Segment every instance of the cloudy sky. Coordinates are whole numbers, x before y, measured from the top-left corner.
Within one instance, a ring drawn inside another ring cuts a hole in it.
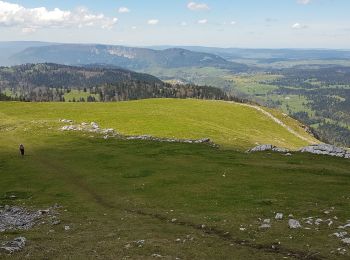
[[[138,46],[159,45],[194,45],[227,47],[268,48],[335,48],[350,49],[350,0],[200,0],[196,1],[180,0],[29,0],[0,0],[0,41],[26,40],[79,43],[99,43],[118,44]]]

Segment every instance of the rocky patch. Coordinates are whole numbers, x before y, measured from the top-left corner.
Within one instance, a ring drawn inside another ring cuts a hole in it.
[[[3,253],[11,254],[18,251],[22,250],[25,247],[26,243],[26,238],[24,237],[18,237],[11,241],[8,241],[2,244],[2,245],[0,248],[0,252],[5,252]]]
[[[94,122],[88,123],[84,122],[80,124],[73,124],[74,122],[71,120],[66,120],[64,121],[60,120],[60,122],[67,122],[71,123],[70,125],[66,125],[60,128],[61,131],[79,131],[91,133],[102,134],[104,139],[117,138],[127,140],[143,140],[161,142],[179,143],[200,144],[207,143],[213,146],[217,146],[208,138],[198,139],[187,139],[165,138],[161,138],[148,135],[130,136],[122,135],[112,128],[102,129],[98,124]]]
[[[51,217],[52,219],[56,219],[54,209],[59,206],[55,206],[48,209],[42,210],[33,211],[20,207],[14,206],[10,206],[6,205],[3,209],[0,209],[0,233],[5,231],[22,230],[28,230],[34,226],[39,220],[45,217]]]
[[[312,145],[304,147],[299,150],[299,152],[305,153],[309,153],[321,155],[325,155],[338,157],[343,158],[350,159],[350,150],[348,150],[344,148],[337,147],[333,145],[325,144],[314,144],[316,145]],[[269,151],[283,153],[286,155],[290,156],[289,150],[284,148],[277,147],[271,144],[263,144],[265,145],[260,145],[253,148],[247,151],[248,153],[257,152]]]
[[[263,144],[265,145],[260,145],[253,148],[247,151],[248,152],[250,153],[255,152],[270,151],[284,153],[288,153],[289,151],[289,150],[285,148],[277,147],[271,144]]]
[[[314,144],[316,145],[312,145],[304,147],[301,150],[300,148],[300,152],[307,153],[317,154],[322,155],[326,155],[350,159],[350,151],[343,148],[337,147],[333,145],[325,144]]]

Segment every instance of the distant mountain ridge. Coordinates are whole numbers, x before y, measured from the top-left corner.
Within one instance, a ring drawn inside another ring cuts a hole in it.
[[[156,50],[145,48],[136,48],[132,47],[108,45],[90,44],[58,44],[53,45],[30,47],[20,52],[15,54],[9,58],[13,64],[38,63],[55,63],[69,65],[102,64],[108,64],[134,70],[141,70],[153,67],[171,68],[186,67],[215,67],[233,70],[238,72],[247,70],[247,66],[242,64],[228,61],[218,55],[201,52],[196,52],[179,48],[173,48],[162,50]]]

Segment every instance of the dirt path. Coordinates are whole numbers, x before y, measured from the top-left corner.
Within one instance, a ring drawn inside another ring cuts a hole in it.
[[[303,136],[295,131],[290,127],[285,124],[284,123],[269,112],[258,106],[247,104],[242,103],[238,103],[230,102],[231,103],[237,104],[241,106],[244,106],[252,108],[262,113],[274,121],[274,122],[283,127],[289,132],[295,136],[310,144],[311,144],[315,143],[313,142],[309,139]]]

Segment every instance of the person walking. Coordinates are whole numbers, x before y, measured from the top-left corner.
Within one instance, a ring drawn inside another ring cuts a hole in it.
[[[21,156],[23,157],[24,155],[24,145],[22,144],[20,144],[19,148]]]

